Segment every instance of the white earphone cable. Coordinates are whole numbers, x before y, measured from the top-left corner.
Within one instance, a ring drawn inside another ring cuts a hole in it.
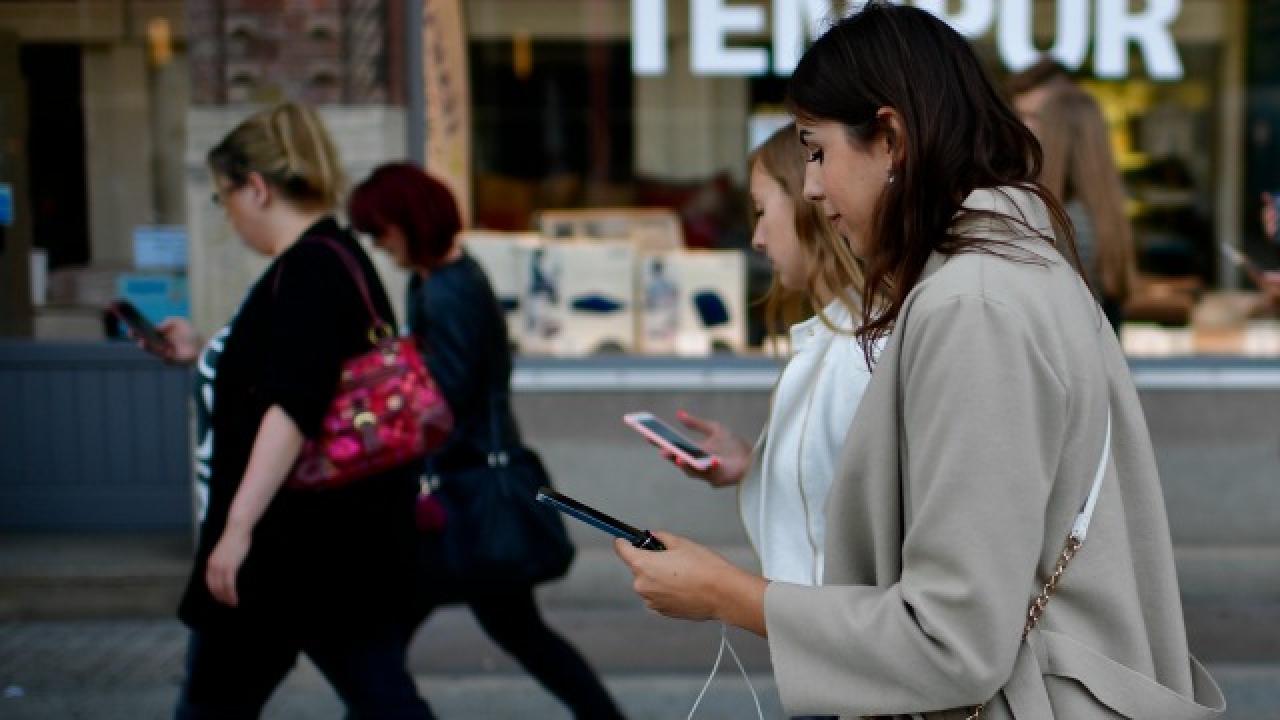
[[[763,713],[757,694],[741,661],[728,639],[726,624],[720,622],[721,638],[719,649],[714,664],[708,677],[697,697],[686,720],[693,720],[694,715],[716,675],[726,647],[745,681],[753,699],[759,720],[763,720]]]

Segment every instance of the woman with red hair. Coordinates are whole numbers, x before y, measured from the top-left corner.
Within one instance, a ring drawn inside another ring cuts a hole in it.
[[[427,460],[433,474],[445,478],[485,465],[492,443],[508,449],[512,464],[533,453],[523,446],[510,403],[511,356],[504,313],[482,268],[457,242],[463,224],[453,194],[445,185],[413,164],[397,163],[379,166],[351,195],[348,210],[353,227],[366,234],[402,268],[412,271],[407,304],[408,326],[426,350],[423,357],[455,415],[455,428],[449,440]],[[437,606],[461,596],[487,634],[567,706],[577,719],[608,720],[623,717],[598,677],[580,654],[545,624],[536,605],[532,586],[481,591],[462,585],[442,571],[439,577],[426,577],[427,596],[414,623],[419,624]]]

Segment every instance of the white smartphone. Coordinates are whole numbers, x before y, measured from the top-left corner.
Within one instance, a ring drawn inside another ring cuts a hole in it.
[[[670,425],[648,412],[632,412],[623,416],[624,421],[643,436],[660,447],[673,453],[684,462],[701,471],[707,471],[719,459],[714,455],[705,451],[689,438]]]

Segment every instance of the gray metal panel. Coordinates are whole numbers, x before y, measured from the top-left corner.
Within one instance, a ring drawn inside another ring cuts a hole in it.
[[[780,360],[758,356],[718,356],[707,358],[678,358],[623,356],[584,358],[523,357],[518,359],[512,381],[513,390],[523,393],[678,392],[713,393],[752,390],[770,392],[784,364]],[[1130,358],[1129,365],[1138,391],[1247,391],[1280,389],[1280,364],[1273,358],[1193,356],[1162,359]]]
[[[190,529],[191,459],[188,370],[164,366],[128,344],[0,341],[0,530]],[[620,423],[622,412],[643,408],[668,416],[681,407],[731,421],[742,435],[752,439],[762,426],[778,362],[765,358],[733,357],[686,360],[635,357],[574,360],[520,358],[517,363],[516,404],[529,440],[546,454],[555,476],[570,490],[588,492],[607,506],[631,507],[663,481],[671,492],[689,492],[688,483],[664,464],[654,462],[651,451]],[[1276,538],[1276,509],[1280,504],[1274,482],[1280,470],[1280,367],[1272,360],[1197,358],[1171,361],[1132,361],[1166,488],[1166,499],[1178,542],[1222,543],[1224,533],[1266,543]],[[648,515],[657,523],[670,511],[669,493],[658,493]],[[726,533],[739,531],[731,502],[720,510]],[[683,496],[683,509],[710,509]]]
[[[165,365],[128,344],[0,341],[0,482],[0,530],[115,530],[126,531],[177,530],[190,528],[191,460],[188,407],[189,370]]]

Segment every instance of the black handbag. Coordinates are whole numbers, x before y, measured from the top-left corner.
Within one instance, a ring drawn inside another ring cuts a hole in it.
[[[504,448],[498,433],[496,403],[490,398],[491,438],[486,464],[456,471],[433,474],[428,460],[431,497],[439,501],[445,513],[445,526],[438,539],[437,563],[442,555],[445,576],[439,579],[464,596],[498,593],[526,588],[565,576],[576,553],[560,513],[534,499],[538,489],[552,482],[538,454],[526,447]]]

